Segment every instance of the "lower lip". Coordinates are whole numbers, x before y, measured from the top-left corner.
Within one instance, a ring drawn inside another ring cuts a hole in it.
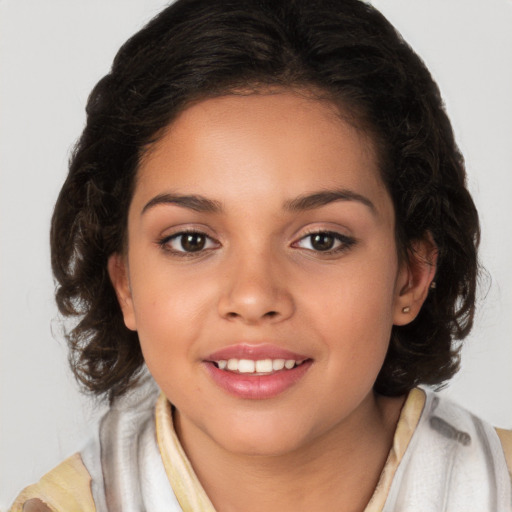
[[[216,384],[230,394],[243,399],[261,400],[272,398],[282,393],[297,383],[305,374],[312,364],[312,360],[308,360],[303,363],[290,370],[283,370],[267,375],[259,375],[243,374],[222,370],[210,362],[205,362],[205,366],[210,376]]]

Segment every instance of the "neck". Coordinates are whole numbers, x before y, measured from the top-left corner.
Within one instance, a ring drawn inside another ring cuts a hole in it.
[[[387,458],[404,398],[392,398],[375,396],[372,392],[367,398],[358,413],[322,436],[291,452],[272,456],[247,455],[228,451],[211,440],[204,432],[196,430],[177,413],[175,419],[176,431],[198,477],[217,512],[254,512],[263,510],[270,512],[325,510],[339,510],[341,503],[344,511],[359,512],[364,510],[374,491]]]

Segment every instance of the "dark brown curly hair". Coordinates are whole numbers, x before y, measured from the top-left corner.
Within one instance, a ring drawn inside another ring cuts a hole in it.
[[[384,17],[371,6],[359,0],[179,0],[158,15],[120,48],[111,70],[94,88],[87,103],[87,124],[70,160],[69,173],[56,203],[51,226],[52,267],[57,284],[56,299],[61,314],[78,319],[67,334],[71,365],[79,381],[91,392],[114,399],[133,385],[144,363],[136,332],[127,329],[106,267],[110,254],[123,251],[129,207],[140,157],[168,124],[191,102],[243,89],[256,90],[269,86],[296,87],[319,91],[352,115],[371,137],[378,148],[382,177],[392,197],[396,215],[397,246],[401,255],[409,255],[413,242],[429,234],[439,248],[436,283],[415,321],[405,326],[394,326],[386,359],[374,387],[376,391],[388,395],[400,395],[419,384],[438,385],[453,376],[459,367],[459,343],[469,332],[473,322],[478,265],[479,221],[474,204],[466,188],[464,162],[455,142],[438,88],[424,64]]]

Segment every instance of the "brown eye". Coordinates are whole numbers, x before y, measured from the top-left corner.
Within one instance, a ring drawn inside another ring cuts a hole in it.
[[[163,249],[172,253],[186,255],[184,254],[198,253],[218,247],[218,242],[201,232],[191,232],[180,232],[163,239],[159,242]]]
[[[318,253],[334,254],[341,253],[353,246],[356,242],[354,238],[336,232],[326,231],[318,231],[318,232],[308,234],[293,244],[293,247],[295,247]]]
[[[206,238],[204,234],[198,233],[187,233],[189,234],[184,234],[180,236],[180,241],[182,249],[187,252],[196,252],[201,250],[205,248],[206,242]]]
[[[317,233],[310,236],[310,240],[311,246],[314,250],[321,251],[325,251],[329,250],[333,248],[336,241],[336,239],[332,234],[328,233]]]

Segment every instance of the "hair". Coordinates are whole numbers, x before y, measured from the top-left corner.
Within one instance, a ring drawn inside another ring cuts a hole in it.
[[[135,184],[138,165],[144,153],[181,111],[193,102],[242,90],[257,92],[269,87],[299,88],[319,92],[354,117],[376,145],[382,177],[394,203],[398,254],[413,256],[413,242],[431,236],[439,250],[435,285],[415,320],[404,326],[393,326],[388,352],[374,388],[378,392],[390,396],[403,394],[419,384],[441,385],[458,370],[460,342],[469,332],[473,323],[478,265],[479,221],[475,206],[467,190],[464,166],[438,88],[424,64],[388,21],[376,9],[359,0],[179,0],[160,13],[120,48],[109,73],[98,82],[87,101],[87,123],[71,157],[68,175],[56,203],[51,226],[52,269],[56,280],[56,299],[61,315],[77,319],[66,335],[70,349],[70,362],[77,379],[88,391],[114,399],[135,384],[144,364],[137,333],[127,329],[107,270],[108,256],[124,250],[128,211]]]

